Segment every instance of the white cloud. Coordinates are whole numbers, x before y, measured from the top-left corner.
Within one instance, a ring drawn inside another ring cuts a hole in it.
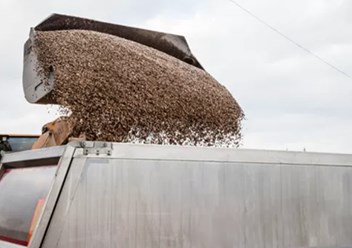
[[[221,82],[226,85],[240,103],[246,113],[247,119],[244,123],[244,147],[300,150],[304,147],[309,150],[343,152],[352,152],[349,144],[352,137],[351,128],[352,118],[348,113],[352,111],[352,101],[350,96],[352,92],[351,80],[297,47],[252,18],[233,5],[212,1],[207,9],[191,18],[182,22],[159,15],[147,23],[152,28],[164,29],[170,26],[173,32],[186,34],[192,49],[206,68]],[[352,72],[348,58],[352,56],[351,37],[352,33],[349,29],[350,16],[344,16],[344,23],[339,15],[352,5],[342,1],[276,1],[272,0],[263,2],[257,1],[240,1],[250,9],[300,43],[348,72]],[[345,36],[335,30],[346,30]]]

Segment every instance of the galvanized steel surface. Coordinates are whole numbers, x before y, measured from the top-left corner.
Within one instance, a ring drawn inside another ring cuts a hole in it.
[[[89,153],[83,156],[83,149],[77,149],[42,247],[210,247],[295,247],[348,246],[352,245],[352,156],[346,155],[273,152],[265,151],[242,151],[226,149],[201,149],[130,145],[116,144],[111,155],[104,154],[100,156]]]

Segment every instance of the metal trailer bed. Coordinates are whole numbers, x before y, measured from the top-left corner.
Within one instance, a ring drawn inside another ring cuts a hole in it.
[[[184,247],[221,248],[234,247],[238,248],[287,247],[352,247],[352,155],[342,154],[209,148],[127,144],[96,142],[77,142],[60,147],[6,154],[2,158],[0,172],[0,237],[11,236],[0,241],[0,248],[23,247],[27,245],[31,248],[48,247],[76,248],[131,247]],[[38,186],[42,182],[40,189],[20,204],[13,204],[13,198],[23,199]],[[21,174],[19,170],[23,170],[28,175],[26,185],[16,180],[16,175]],[[17,225],[12,225],[13,213],[23,213],[28,209],[28,215],[16,220]],[[39,209],[35,202],[44,195],[44,202]],[[25,187],[28,194],[21,194],[16,187]],[[33,212],[37,212],[37,217],[32,218]],[[21,221],[28,224],[21,226]],[[12,177],[13,183],[8,183]]]

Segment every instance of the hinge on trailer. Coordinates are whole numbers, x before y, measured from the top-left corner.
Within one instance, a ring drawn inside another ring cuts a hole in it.
[[[94,155],[98,156],[103,155],[111,156],[112,154],[112,150],[113,148],[112,143],[108,142],[92,142],[82,141],[81,140],[80,145],[83,149],[83,155]]]

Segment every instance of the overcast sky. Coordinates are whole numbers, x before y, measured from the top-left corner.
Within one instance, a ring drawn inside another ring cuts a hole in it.
[[[95,0],[62,0],[58,1],[42,0],[0,0],[0,23],[1,27],[0,42],[0,133],[39,133],[43,124],[54,119],[56,111],[47,106],[31,105],[25,101],[22,86],[22,73],[23,45],[28,36],[30,27],[36,25],[52,13],[68,14],[121,24],[180,34],[185,36],[194,54],[209,73],[230,90],[245,112],[243,147],[248,148],[319,151],[352,153],[352,80],[323,63],[303,50],[297,47],[253,18],[228,0],[167,1],[163,0]],[[352,0],[235,0],[240,4],[294,40],[345,72],[352,75]]]

